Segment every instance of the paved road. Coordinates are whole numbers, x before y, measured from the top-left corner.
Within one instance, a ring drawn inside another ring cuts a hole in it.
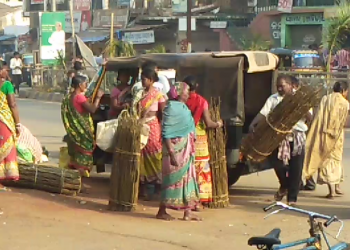
[[[66,197],[33,190],[13,189],[12,192],[0,193],[0,209],[3,213],[0,217],[0,243],[9,250],[22,249],[48,250],[75,249],[160,249],[165,248],[170,250],[181,249],[254,249],[246,246],[247,239],[252,235],[263,234],[275,227],[282,227],[282,241],[304,238],[307,234],[308,229],[305,217],[285,213],[269,218],[266,222],[261,208],[270,202],[278,184],[273,172],[269,171],[244,177],[230,190],[232,207],[221,210],[205,210],[201,214],[205,221],[198,223],[189,223],[181,221],[167,222],[154,220],[154,215],[157,211],[157,202],[142,202],[135,213],[112,213],[107,211],[109,179],[98,177],[90,178],[89,182],[93,187],[90,194],[77,197]],[[48,147],[53,156],[57,156],[64,130],[61,124],[59,105],[27,100],[19,100],[21,122],[30,128],[33,133]],[[347,222],[342,238],[350,242],[349,181],[346,174],[346,181],[343,186],[346,196],[330,201],[323,198],[326,194],[326,187],[318,187],[317,192],[307,193],[301,193],[299,205],[303,208],[329,214],[336,214]],[[350,162],[350,140],[346,139],[344,167]],[[337,228],[334,224],[330,229],[330,233],[334,234]],[[169,211],[175,216],[180,218],[182,213]],[[85,205],[79,204],[80,200],[87,201]]]

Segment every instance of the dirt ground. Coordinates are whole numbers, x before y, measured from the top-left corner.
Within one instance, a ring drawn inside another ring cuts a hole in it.
[[[0,192],[0,238],[1,250],[95,250],[99,249],[110,250],[146,250],[165,249],[169,250],[188,249],[198,250],[213,249],[256,249],[247,245],[248,238],[254,235],[262,235],[279,226],[282,230],[281,238],[283,242],[307,237],[308,231],[307,218],[289,213],[283,213],[264,219],[265,214],[261,208],[270,203],[274,193],[279,186],[273,170],[241,178],[237,184],[230,190],[230,201],[232,205],[228,208],[217,210],[205,210],[199,213],[204,218],[204,222],[185,222],[180,219],[172,222],[168,222],[156,220],[157,202],[142,202],[134,213],[123,213],[111,212],[107,210],[109,187],[108,177],[98,175],[89,179],[87,183],[92,187],[89,194],[76,197],[69,197],[33,190],[12,188],[12,192]],[[57,161],[64,131],[60,116],[60,104],[46,103],[30,100],[18,100],[21,120],[50,152],[50,160]],[[325,187],[318,187],[316,192],[300,194],[299,204],[301,208],[307,209],[326,214],[335,214],[346,221],[345,227],[340,239],[350,242],[350,190],[349,176],[345,176],[345,182],[342,186],[346,196],[331,201],[324,199],[327,191]],[[350,160],[350,132],[347,136],[344,152],[344,164],[346,173]],[[335,224],[330,227],[329,232],[334,235],[339,227]],[[181,219],[181,212],[168,211],[173,215]]]
[[[303,238],[307,235],[308,229],[305,217],[292,215],[286,213],[274,216],[264,220],[264,214],[261,208],[270,202],[275,189],[269,188],[242,187],[238,186],[231,190],[231,204],[229,208],[217,210],[207,209],[199,213],[205,221],[199,222],[185,222],[181,220],[182,212],[169,211],[179,220],[171,222],[160,221],[153,218],[157,211],[157,202],[142,202],[138,207],[137,211],[130,213],[111,212],[107,210],[109,183],[108,178],[98,176],[89,179],[87,183],[92,186],[88,194],[75,197],[56,195],[34,190],[12,188],[10,192],[0,192],[0,208],[2,212],[0,216],[0,241],[8,250],[27,249],[43,249],[47,250],[70,249],[158,249],[165,248],[170,250],[185,249],[211,249],[215,248],[230,249],[255,249],[246,245],[249,237],[255,235],[261,235],[276,227],[280,227],[282,231],[281,237],[284,241]],[[311,209],[324,213],[334,213],[345,219],[350,219],[348,203],[339,201],[329,202],[320,197],[313,197],[314,193],[303,193],[301,206],[306,209]],[[249,177],[253,183],[260,184],[255,180],[267,179],[272,173],[267,172],[259,176]],[[350,236],[350,230],[346,228],[341,236],[342,240],[348,240]],[[329,232],[334,235],[338,225],[333,225]]]

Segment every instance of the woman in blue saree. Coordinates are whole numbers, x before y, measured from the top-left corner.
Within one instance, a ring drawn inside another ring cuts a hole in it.
[[[156,218],[164,220],[173,220],[174,218],[167,213],[166,209],[184,210],[184,215],[183,219],[188,221],[193,220],[201,220],[197,216],[193,215],[191,211],[199,204],[199,191],[196,178],[195,161],[195,127],[193,118],[191,112],[186,105],[189,95],[189,89],[188,84],[182,83],[175,83],[171,88],[169,92],[169,101],[163,112],[162,133],[163,144],[162,171],[162,177],[161,200],[159,210]]]

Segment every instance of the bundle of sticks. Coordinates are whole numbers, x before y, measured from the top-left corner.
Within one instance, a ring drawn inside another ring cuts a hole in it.
[[[210,159],[210,164],[212,176],[212,193],[213,197],[212,202],[208,203],[210,208],[223,208],[229,206],[228,180],[227,168],[226,159],[226,138],[224,129],[212,129],[208,130],[208,140]],[[220,112],[220,98],[211,98],[210,109],[209,109],[212,120],[217,121],[221,121]]]
[[[292,131],[294,125],[296,125],[299,120],[303,119],[311,108],[318,105],[322,96],[323,88],[316,88],[311,86],[303,85],[292,95],[286,95],[284,98],[267,117],[259,122],[254,131],[250,133],[242,140],[241,151],[246,159],[256,162],[260,162],[267,158]]]
[[[16,187],[31,188],[49,192],[67,195],[75,195],[79,193],[81,189],[81,177],[78,171],[68,169],[64,169],[52,166],[41,165],[25,164],[19,163],[19,171],[20,177],[19,181],[7,181],[3,182],[4,185]]]
[[[113,211],[133,211],[136,207],[138,198],[140,171],[140,159],[141,145],[140,140],[142,125],[137,116],[130,115],[126,110],[125,112],[121,114],[118,123],[118,127],[115,138],[115,150],[113,164],[110,180],[110,183],[109,209]]]

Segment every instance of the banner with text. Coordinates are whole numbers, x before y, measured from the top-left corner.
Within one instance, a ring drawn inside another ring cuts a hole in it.
[[[121,28],[125,28],[127,24],[129,17],[129,12],[128,8],[124,8],[122,9],[118,9],[98,10],[94,10],[93,15],[93,27],[101,28],[104,27],[110,27],[111,25],[111,14],[113,11],[114,15],[114,27]]]
[[[64,57],[65,53],[65,13],[61,12],[46,12],[41,14],[41,41],[40,52],[42,63],[46,65],[56,64],[60,52]]]
[[[123,36],[122,40],[126,42],[137,45],[138,44],[148,44],[155,43],[154,30],[146,30],[148,31],[130,32],[125,32],[125,34]]]
[[[89,27],[91,27],[91,12],[89,11],[75,11],[73,12],[74,32],[77,33],[88,30]],[[67,11],[65,13],[65,20],[66,26],[65,31],[68,33],[72,33],[72,25],[70,13],[71,12]]]

